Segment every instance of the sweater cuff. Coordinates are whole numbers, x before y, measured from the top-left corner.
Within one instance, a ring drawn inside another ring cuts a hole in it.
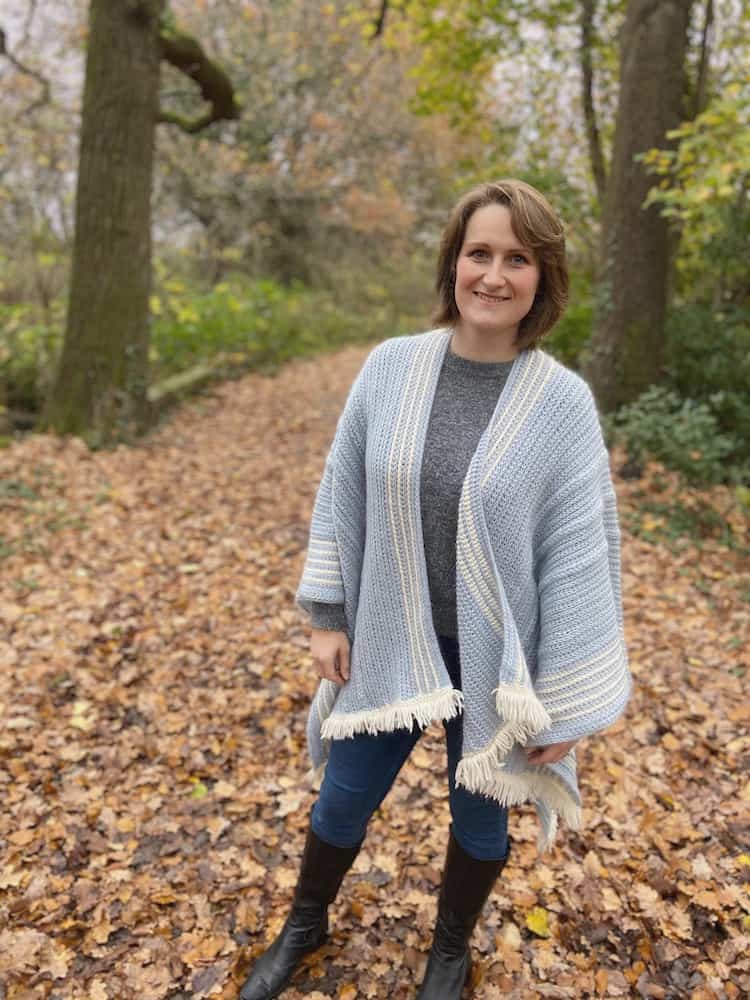
[[[313,601],[311,604],[311,621],[312,627],[320,629],[336,631],[346,631],[347,626],[344,608],[343,605],[326,603]]]

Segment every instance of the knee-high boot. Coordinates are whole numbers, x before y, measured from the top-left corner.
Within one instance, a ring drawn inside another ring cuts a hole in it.
[[[272,1000],[286,987],[304,956],[320,947],[326,941],[328,929],[328,906],[335,898],[344,876],[355,860],[362,843],[352,848],[338,848],[318,838],[310,826],[308,831],[297,885],[290,914],[277,938],[256,962],[240,993],[240,1000]]]
[[[497,878],[507,862],[508,856],[500,860],[477,860],[466,853],[456,840],[451,828],[439,899],[437,920],[425,975],[416,1000],[459,1000],[471,973],[470,937],[485,903]]]

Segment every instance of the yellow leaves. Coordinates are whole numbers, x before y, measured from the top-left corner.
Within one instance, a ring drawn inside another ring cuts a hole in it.
[[[190,793],[190,797],[196,799],[204,798],[208,793],[208,788],[204,783],[197,779],[191,779],[193,782],[193,787]]]
[[[547,911],[542,907],[536,906],[526,915],[525,924],[528,930],[538,937],[545,938],[550,937],[549,921]]]
[[[643,531],[653,531],[664,526],[665,522],[664,518],[660,516],[655,516],[647,513],[643,515],[642,524]]]
[[[97,719],[93,704],[89,701],[82,699],[74,703],[71,716],[70,725],[74,728],[84,732],[90,732],[96,725]]]

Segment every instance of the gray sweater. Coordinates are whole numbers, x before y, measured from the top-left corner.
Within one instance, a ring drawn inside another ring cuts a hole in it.
[[[424,448],[420,484],[421,522],[434,628],[438,635],[456,637],[458,633],[456,603],[456,541],[460,493],[472,457],[482,434],[489,423],[513,362],[483,362],[466,359],[454,354],[449,347],[442,366],[430,415]],[[315,628],[346,631],[346,624],[343,605],[313,602],[311,621]]]

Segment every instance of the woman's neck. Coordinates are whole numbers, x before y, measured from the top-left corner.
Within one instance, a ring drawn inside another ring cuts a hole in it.
[[[494,334],[482,334],[472,330],[464,330],[459,325],[453,329],[450,346],[451,352],[468,360],[488,362],[506,362],[513,361],[520,352],[514,342],[516,335],[516,331],[505,332]]]

